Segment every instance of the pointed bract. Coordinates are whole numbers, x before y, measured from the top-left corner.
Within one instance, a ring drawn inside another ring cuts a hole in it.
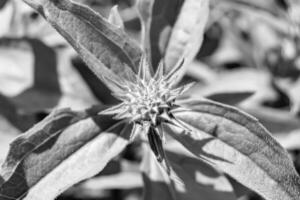
[[[125,106],[125,104],[123,103],[119,103],[121,104],[118,104],[102,111],[98,114],[101,115],[114,115],[118,114],[118,113],[123,111]]]
[[[166,75],[165,76],[167,83],[172,86],[176,84],[178,80],[179,77],[180,79],[180,74],[183,72],[181,72],[183,64],[184,64],[184,59],[179,60],[178,62],[172,70]]]
[[[148,59],[146,55],[143,55],[141,59],[141,61],[139,67],[138,76],[143,80],[147,82],[151,79],[151,76],[150,65],[148,61]]]
[[[158,81],[163,77],[165,70],[165,65],[162,59],[159,64],[157,69],[153,78],[154,79],[157,81]]]
[[[124,24],[123,20],[120,15],[118,10],[118,6],[116,5],[112,7],[108,18],[108,21],[112,24],[116,26],[122,30],[124,31]]]

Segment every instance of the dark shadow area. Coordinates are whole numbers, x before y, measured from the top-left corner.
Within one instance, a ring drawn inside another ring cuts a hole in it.
[[[97,78],[97,77],[88,67],[82,60],[82,59],[77,56],[78,57],[74,57],[71,61],[75,69],[79,72],[82,77],[86,82],[93,93],[102,103],[109,105],[115,104],[119,102],[116,98],[111,95],[111,92],[104,83]]]
[[[218,156],[213,155],[204,151],[203,148],[205,145],[214,140],[216,139],[212,137],[211,138],[207,138],[202,140],[197,140],[197,142],[189,135],[192,133],[185,134],[187,133],[183,133],[178,136],[177,135],[172,133],[172,129],[168,126],[164,126],[164,130],[175,139],[180,143],[186,147],[187,149],[188,150],[196,156],[210,163],[212,162],[207,159],[210,159],[220,161],[228,163],[232,163],[231,162],[225,159]],[[184,132],[185,132],[183,129],[181,130]],[[211,133],[212,135],[214,134],[212,133]]]
[[[165,52],[160,51],[162,50],[165,51],[165,49],[168,43],[169,37],[171,32],[164,32],[164,34],[161,33],[166,30],[167,27],[173,27],[183,2],[183,0],[168,0],[166,1],[155,1],[154,5],[153,6],[153,15],[151,27],[150,32],[151,47],[152,59],[152,64],[154,69],[156,69],[161,58]],[[160,48],[162,47],[163,49]]]
[[[1,0],[0,3],[0,9],[1,9],[5,6],[8,1],[9,0]]]
[[[47,109],[50,109],[56,106],[62,94],[60,87],[59,81],[59,77],[57,69],[57,59],[56,52],[41,41],[37,39],[24,38],[20,40],[27,41],[31,45],[34,56],[34,79],[33,86],[23,92],[12,99],[19,109],[20,109],[24,112],[30,112],[43,111]]]
[[[28,184],[26,180],[26,175],[24,169],[23,163],[21,163],[16,169],[14,174],[9,178],[10,179],[0,186],[0,200],[5,200],[18,199],[23,196],[27,192],[29,188]]]

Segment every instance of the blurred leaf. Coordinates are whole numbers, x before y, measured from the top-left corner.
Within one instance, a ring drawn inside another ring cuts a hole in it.
[[[165,64],[166,62],[167,71],[170,70],[183,58],[185,59],[185,66],[189,65],[194,58],[198,52],[202,44],[206,23],[208,19],[209,13],[209,0],[186,0],[183,4],[169,39],[164,58]]]
[[[226,104],[231,105],[235,105],[240,103],[250,97],[255,93],[253,92],[248,91],[250,92],[244,91],[246,92],[231,92],[217,93],[211,94],[205,97],[211,100]]]
[[[20,39],[15,39],[1,38],[0,41],[0,83],[2,86],[0,90],[3,94],[10,97],[15,96],[27,88],[32,84],[33,65],[34,59],[33,55],[31,51],[32,49],[28,42]]]
[[[249,68],[240,68],[242,69],[237,69],[225,71],[221,71],[220,73],[216,74],[212,74],[210,79],[208,79],[206,84],[198,84],[189,91],[187,93],[196,99],[200,98],[204,96],[210,96],[211,94],[224,93],[243,93],[247,91],[251,91],[255,93],[243,102],[241,106],[244,109],[256,107],[260,106],[266,101],[274,101],[278,98],[278,93],[272,85],[270,74],[266,73],[266,71],[253,69]]]
[[[11,123],[4,117],[0,115],[0,166],[4,160],[7,153],[8,153],[10,141],[11,143],[20,132],[17,128],[14,127],[12,123]]]
[[[182,103],[183,109],[174,110],[173,114],[188,131],[171,126],[167,126],[168,132],[194,154],[198,157],[222,170],[244,185],[255,191],[268,200],[294,200],[298,199],[300,191],[300,179],[288,154],[261,124],[254,118],[232,107],[205,100],[193,101]]]
[[[111,95],[111,92],[107,86],[97,78],[97,77],[87,66],[79,57],[76,57],[72,59],[72,63],[73,65],[80,74],[95,96],[98,99],[103,103],[107,105],[110,105],[115,104],[119,102],[115,97]]]
[[[217,74],[212,67],[207,64],[203,62],[200,62],[196,60],[194,60],[188,67],[186,73],[186,75],[196,80],[199,82],[209,83],[216,78]]]
[[[75,51],[68,49],[57,49],[56,52],[57,57],[58,65],[59,80],[62,93],[60,100],[56,108],[62,108],[69,107],[75,110],[80,110],[88,108],[94,105],[99,105],[101,101],[97,100],[92,90],[84,78],[80,73],[77,68],[74,67],[72,60],[74,56]],[[89,68],[85,66],[79,66],[81,68],[89,70]],[[93,73],[88,71],[97,78],[97,83],[101,82]]]
[[[168,151],[167,156],[178,180],[172,180],[167,178],[167,174],[160,167],[153,158],[148,158],[147,164],[143,163],[143,177],[146,185],[144,196],[146,200],[156,199],[160,198],[163,199],[167,199],[206,200],[232,200],[236,199],[231,186],[227,179],[211,167],[210,166],[195,158],[181,154]]]
[[[254,116],[269,130],[273,133],[276,134],[284,134],[289,133],[300,128],[299,120],[288,111],[284,111],[260,106],[255,106],[251,107],[251,106],[247,107],[243,108],[245,107],[241,107],[248,112],[250,114]]]
[[[154,200],[159,199],[170,200],[177,199],[176,197],[175,188],[169,177],[166,173],[164,169],[158,164],[152,153],[149,149],[146,150],[143,158],[142,167],[141,165],[144,184],[144,200]]]
[[[109,162],[105,167],[100,173],[100,174],[94,177],[72,187],[65,192],[64,192],[63,196],[70,196],[83,199],[100,198],[106,193],[117,190],[123,190],[130,191],[135,189],[139,189],[143,187],[142,177],[140,171],[140,167],[139,163],[135,162],[129,162],[118,157],[118,159],[115,159]]]
[[[168,153],[167,155],[172,165],[174,170],[179,178],[183,181],[184,185],[183,187],[184,191],[181,195],[179,199],[210,200],[232,200],[236,199],[231,186],[226,177],[222,175],[214,169],[201,161],[194,158],[189,157],[177,154]]]
[[[59,79],[57,69],[57,60],[55,51],[49,47],[39,40],[35,39],[24,39],[31,45],[34,56],[34,79],[33,86],[12,99],[12,100],[18,107],[23,112],[32,112],[43,111],[55,107],[58,103],[61,96],[61,91],[59,83]]]
[[[67,48],[55,49],[45,44],[40,39],[22,38],[2,38],[0,41],[1,52],[0,69],[1,83],[3,83],[2,91],[3,95],[10,96],[6,98],[15,108],[18,115],[28,115],[43,112],[48,112],[49,109],[55,108],[70,107],[73,109],[85,109],[98,102],[80,75],[73,67],[71,62],[74,52]]]
[[[281,6],[280,8],[277,0],[264,0],[266,1],[255,0],[250,1],[244,0],[226,0],[221,1],[217,0],[220,2],[229,3],[231,3],[231,6],[235,4],[240,6],[244,6],[252,9],[260,11],[260,10],[264,11],[269,12],[275,15],[279,13],[282,13]]]
[[[105,81],[103,77],[107,72],[109,68],[115,73],[120,76],[127,77],[123,74],[127,72],[125,64],[129,65],[136,73],[140,59],[140,57],[142,52],[138,45],[133,42],[126,34],[117,27],[111,24],[104,18],[89,8],[67,0],[57,1],[52,0],[48,3],[43,3],[46,1],[30,0],[23,0],[37,10],[55,27],[77,51],[92,70],[101,80]]]
[[[9,2],[8,4],[8,0],[2,0],[0,3],[0,18],[3,19],[1,23],[0,36],[1,37],[8,31],[10,27],[10,23],[12,18],[12,6]]]
[[[137,5],[138,10],[141,21],[142,31],[141,36],[142,34],[142,43],[143,49],[148,57],[148,59],[152,58],[151,57],[151,35],[150,37],[151,30],[152,14],[153,6],[155,2],[155,0],[138,0]],[[149,60],[149,61],[150,63],[153,61]]]
[[[112,24],[120,28],[120,29],[124,29],[124,23],[122,19],[118,10],[118,7],[116,6],[114,6],[111,10],[110,14],[108,18],[108,21]]]
[[[114,124],[110,119],[102,117],[90,117],[83,113],[77,113],[70,110],[60,110],[53,113],[41,122],[19,137],[12,143],[8,156],[3,164],[0,172],[2,179],[0,186],[0,200],[21,198],[31,200],[46,199],[51,200],[69,187],[85,179],[97,174],[102,170],[109,160],[116,156],[128,144],[127,136],[131,128],[122,123]],[[97,113],[99,111],[92,111]]]
[[[84,190],[95,190],[116,189],[126,189],[139,188],[143,186],[142,181],[140,174],[141,173],[133,172],[125,172],[121,173],[112,175],[104,176],[92,179],[85,183],[82,186]]]
[[[275,136],[275,137],[284,148],[288,150],[300,150],[300,131],[299,129],[287,134],[280,134]]]
[[[8,0],[2,0],[0,3],[0,9],[2,9],[4,7]]]
[[[208,18],[209,8],[209,0],[203,0],[199,1],[189,0],[185,1],[179,0],[175,2],[166,0],[167,1],[155,1],[153,8],[153,14],[150,37],[151,41],[151,50],[153,66],[157,66],[158,62],[163,56],[167,67],[167,71],[172,69],[175,64],[181,60],[179,59],[185,58],[185,65],[188,65],[196,55],[200,48],[202,43],[206,22]]]
[[[5,118],[14,128],[20,130],[20,131],[24,131],[31,127],[32,125],[36,123],[36,120],[34,116],[27,115],[21,114],[19,113],[17,108],[13,103],[10,98],[5,97],[5,96],[0,94],[0,112],[1,116]]]
[[[150,32],[151,49],[152,63],[154,67],[158,66],[158,64],[162,57],[165,53],[168,42],[174,25],[183,3],[183,0],[156,0],[153,6],[152,14],[152,18]]]

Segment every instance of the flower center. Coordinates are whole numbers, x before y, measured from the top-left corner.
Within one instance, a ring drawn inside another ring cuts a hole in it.
[[[128,70],[124,72],[125,79],[120,78],[122,77],[117,78],[112,74],[108,77],[110,87],[115,89],[113,95],[122,101],[122,103],[102,111],[100,114],[114,115],[114,119],[128,119],[132,122],[142,123],[145,122],[155,127],[162,120],[168,120],[170,116],[170,111],[175,105],[175,99],[189,89],[194,84],[189,84],[173,89],[174,84],[178,76],[183,61],[177,65],[169,72],[165,74],[165,66],[161,61],[155,74],[152,76],[149,70],[148,71],[149,66],[146,59],[142,59],[138,74],[136,74],[126,68]]]
[[[122,98],[124,105],[130,114],[133,121],[137,121],[141,120],[145,121],[149,121],[152,123],[156,124],[157,117],[161,114],[171,105],[169,97],[170,97],[169,92],[170,90],[167,85],[164,81],[156,81],[153,79],[147,83],[142,80],[140,80],[138,84],[132,85],[127,88],[127,93],[126,98]]]

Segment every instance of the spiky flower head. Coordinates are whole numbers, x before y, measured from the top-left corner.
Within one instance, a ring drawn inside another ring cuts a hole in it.
[[[124,79],[119,78],[118,81],[114,78],[109,79],[111,87],[115,89],[114,96],[122,101],[121,103],[101,112],[101,114],[114,115],[114,119],[126,119],[135,124],[143,125],[143,132],[147,133],[150,146],[156,156],[158,161],[161,162],[164,160],[164,152],[162,146],[162,142],[164,139],[164,135],[160,124],[172,118],[170,111],[177,106],[175,104],[175,99],[189,89],[194,84],[190,84],[176,88],[174,88],[175,83],[176,83],[181,72],[181,68],[184,61],[182,60],[174,67],[172,71],[166,73],[165,65],[161,61],[154,75],[151,74],[151,69],[146,57],[144,56],[141,60],[138,73],[136,74],[128,67],[125,68]],[[137,131],[133,131],[130,139],[133,139]]]
[[[173,70],[166,74],[165,73],[165,68],[163,62],[160,63],[154,76],[151,75],[148,63],[146,57],[143,57],[139,67],[139,72],[136,74],[130,70],[127,74],[127,79],[118,80],[119,84],[117,85],[123,90],[112,94],[123,102],[100,113],[105,114],[115,115],[114,119],[128,119],[132,122],[140,123],[144,122],[148,122],[152,125],[156,126],[159,122],[161,117],[162,119],[174,105],[174,100],[192,86],[194,84],[190,84],[174,89],[174,83],[178,76],[178,73],[183,63],[182,59]]]

